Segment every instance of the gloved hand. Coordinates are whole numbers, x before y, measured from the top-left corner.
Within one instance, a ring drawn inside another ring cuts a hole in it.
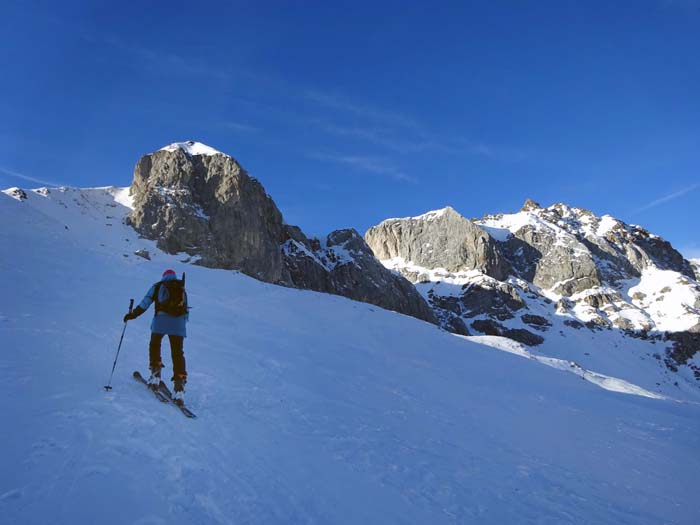
[[[142,314],[145,310],[144,310],[139,306],[137,306],[132,312],[128,313],[124,316],[123,321],[125,323],[131,320],[135,319]]]

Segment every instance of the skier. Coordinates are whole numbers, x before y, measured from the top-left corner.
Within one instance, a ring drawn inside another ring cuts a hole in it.
[[[163,274],[161,280],[153,285],[138,306],[131,312],[126,314],[123,319],[125,323],[138,317],[148,309],[151,303],[155,302],[155,314],[151,324],[151,336],[149,346],[149,366],[151,373],[148,384],[151,389],[158,390],[161,379],[161,369],[163,365],[161,358],[161,342],[164,335],[168,335],[170,344],[173,365],[174,399],[180,405],[184,405],[184,388],[187,376],[183,346],[188,318],[187,296],[184,287],[184,273],[182,280],[178,280],[174,270],[168,269]]]

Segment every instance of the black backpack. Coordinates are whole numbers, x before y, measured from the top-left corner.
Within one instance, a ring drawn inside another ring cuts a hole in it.
[[[188,310],[185,289],[185,277],[184,274],[182,280],[168,280],[157,283],[154,291],[155,313],[163,312],[169,315],[177,317],[185,315]],[[165,287],[164,294],[165,299],[163,302],[159,301],[160,292],[162,287]]]

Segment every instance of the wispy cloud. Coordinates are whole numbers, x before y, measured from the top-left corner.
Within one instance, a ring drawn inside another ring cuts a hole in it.
[[[229,89],[236,90],[235,85],[247,85],[250,89],[235,95],[238,102],[245,103],[254,111],[264,114],[266,119],[272,118],[289,126],[313,126],[316,130],[339,137],[354,139],[384,150],[386,153],[417,154],[428,152],[475,156],[495,160],[518,160],[519,156],[515,150],[437,133],[410,114],[356,100],[341,93],[325,91],[317,87],[289,82],[282,78],[266,75],[228,64],[213,63],[205,57],[187,56],[169,51],[146,47],[113,35],[101,36],[92,38],[120,50],[148,67],[180,76],[204,77],[221,81]],[[262,131],[254,125],[232,122],[223,125],[238,133],[249,133]]]
[[[212,79],[231,80],[232,72],[218,65],[211,65],[204,60],[188,57],[168,51],[162,51],[142,46],[113,35],[107,35],[95,38],[88,36],[84,37],[89,41],[101,41],[148,64],[148,67],[163,70],[180,75],[204,76]]]
[[[309,123],[327,133],[342,137],[357,139],[393,152],[404,154],[432,152],[459,155],[475,156],[493,160],[517,161],[525,159],[528,154],[525,150],[487,144],[479,141],[474,141],[462,138],[442,138],[431,136],[422,129],[399,129],[370,124],[365,127],[357,125],[346,126],[322,119],[310,119]]]
[[[385,159],[369,156],[339,155],[332,155],[320,153],[314,153],[307,155],[313,159],[337,163],[353,167],[360,170],[388,177],[401,182],[414,184],[418,182],[418,179],[406,173]]]
[[[630,215],[632,215],[640,213],[669,202],[684,196],[700,188],[700,183],[696,183],[687,187],[672,193],[668,194],[656,199],[641,207],[633,211]]]
[[[16,178],[30,182],[40,184],[46,186],[54,186],[52,187],[62,186],[62,184],[53,181],[49,181],[44,179],[38,178],[17,172],[13,170],[2,167],[0,167],[0,173]]]
[[[377,122],[381,122],[395,126],[399,126],[407,128],[420,128],[418,122],[412,117],[398,113],[361,104],[336,94],[325,93],[317,90],[307,90],[303,93],[305,98],[321,106],[345,112]]]
[[[413,136],[403,133],[399,134],[394,130],[371,127],[346,126],[320,121],[315,122],[324,132],[333,134],[338,136],[356,138],[381,147],[400,153],[413,153],[429,151],[448,150],[447,146],[419,136]]]
[[[260,128],[253,126],[236,122],[228,121],[223,124],[224,127],[236,132],[245,133],[256,133],[260,131]]]

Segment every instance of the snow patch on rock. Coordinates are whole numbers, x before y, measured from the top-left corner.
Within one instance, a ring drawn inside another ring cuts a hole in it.
[[[187,141],[185,142],[176,142],[161,148],[161,151],[177,151],[178,149],[183,151],[190,156],[202,155],[207,156],[215,155],[223,153],[209,146],[199,142],[191,141]]]

